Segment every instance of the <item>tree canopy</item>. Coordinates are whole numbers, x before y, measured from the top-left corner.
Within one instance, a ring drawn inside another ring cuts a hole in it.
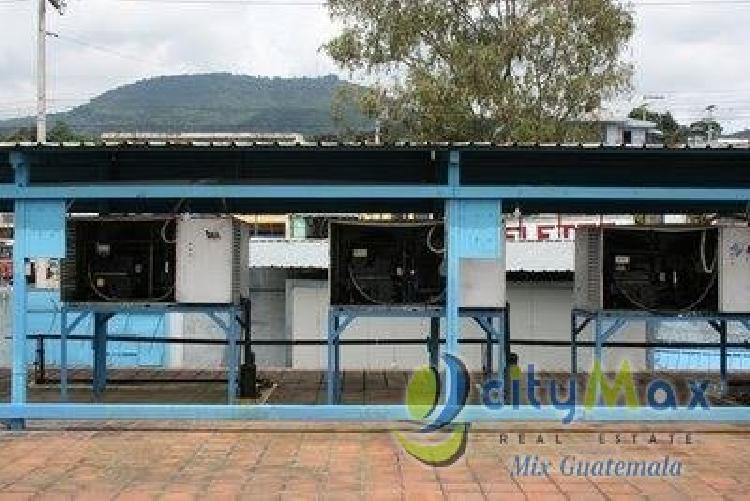
[[[47,133],[47,141],[52,142],[75,142],[84,141],[91,138],[87,136],[79,134],[72,130],[68,124],[58,120],[53,127]],[[21,127],[13,133],[6,137],[5,140],[16,142],[29,141],[36,141],[36,129],[33,127]]]
[[[377,83],[358,99],[364,110],[374,118],[380,118],[390,139],[405,139],[557,141],[570,139],[585,113],[597,109],[603,101],[629,89],[633,67],[623,60],[623,51],[633,32],[632,13],[614,0],[331,0],[328,4],[332,18],[343,25],[343,31],[324,46],[328,54],[345,69],[363,73],[366,78]]]
[[[642,119],[656,123],[663,136],[664,143],[670,146],[685,142],[689,132],[687,128],[679,124],[669,110],[661,114],[650,110],[644,105],[631,110],[629,118]]]

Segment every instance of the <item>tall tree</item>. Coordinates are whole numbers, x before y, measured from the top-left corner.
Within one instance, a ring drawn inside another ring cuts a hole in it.
[[[574,126],[585,113],[599,107],[601,102],[629,89],[632,67],[622,59],[623,51],[633,32],[633,19],[629,10],[613,0],[329,0],[331,17],[343,25],[343,32],[324,46],[328,54],[344,68],[378,82],[362,100],[366,110],[383,121],[385,130],[397,128],[403,139],[559,141],[575,136]]]

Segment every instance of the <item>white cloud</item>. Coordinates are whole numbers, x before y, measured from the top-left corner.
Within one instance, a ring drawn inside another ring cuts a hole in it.
[[[296,5],[270,6],[231,4],[170,4],[156,1],[144,2],[121,0],[70,0],[68,11],[63,18],[50,13],[49,30],[61,34],[61,39],[49,39],[49,91],[52,109],[68,108],[113,87],[154,75],[219,71],[250,74],[290,76],[321,75],[337,71],[335,66],[318,48],[337,31],[323,6]],[[719,105],[717,115],[730,130],[750,127],[750,67],[745,62],[750,33],[746,27],[750,4],[721,4],[712,6],[695,5],[684,7],[636,6],[637,31],[628,53],[636,65],[635,90],[629,101],[619,103],[623,110],[640,103],[643,94],[661,94],[666,98],[654,104],[657,109],[671,108],[682,122],[697,119],[707,104]],[[12,116],[34,112],[35,0],[21,0],[16,3],[0,3],[0,99],[0,116]],[[74,43],[69,39],[77,39],[99,48]]]

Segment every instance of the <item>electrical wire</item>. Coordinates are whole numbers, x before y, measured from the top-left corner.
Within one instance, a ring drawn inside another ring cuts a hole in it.
[[[88,279],[89,285],[93,292],[100,298],[108,302],[126,301],[127,299],[108,295],[101,291],[94,283],[92,271],[89,267],[88,274]],[[158,302],[164,300],[172,294],[174,290],[174,285],[171,285],[163,295],[157,297],[147,298],[145,302]]]
[[[174,221],[176,225],[176,217],[183,203],[186,201],[184,197],[177,202],[172,210],[171,214],[171,218],[166,219],[160,230],[160,235],[163,241],[168,244],[176,244],[177,238],[175,229],[175,236],[173,240],[169,240],[166,235],[166,229],[169,222]]]
[[[359,294],[365,299],[370,302],[374,304],[383,305],[390,305],[391,303],[381,301],[374,298],[364,291],[360,285],[355,278],[353,270],[351,266],[349,266],[348,271],[350,281]]]
[[[709,268],[707,264],[706,257],[706,244],[707,230],[704,229],[701,236],[700,249],[701,258],[701,262],[704,272],[707,274],[713,273],[715,269],[717,260],[718,248],[714,252],[714,259],[711,267]],[[716,246],[718,247],[718,242]]]
[[[718,252],[716,252],[711,266],[711,278],[703,291],[696,300],[686,306],[673,311],[677,313],[684,313],[692,310],[702,302],[703,302],[710,292],[717,279],[716,265],[718,258]],[[632,297],[616,280],[612,280],[615,287],[628,301],[639,309],[652,313],[658,314],[662,312],[646,305]]]
[[[430,251],[436,254],[445,254],[445,246],[441,249],[437,249],[433,244],[432,239],[434,232],[438,225],[433,225],[430,229],[427,234],[426,241],[427,246]]]

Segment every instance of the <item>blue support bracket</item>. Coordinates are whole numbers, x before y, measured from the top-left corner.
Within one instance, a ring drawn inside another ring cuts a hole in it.
[[[340,401],[342,389],[340,355],[340,339],[342,334],[356,317],[355,315],[344,315],[336,312],[334,308],[329,308],[327,342],[328,349],[327,364],[327,400],[329,404],[334,404]]]
[[[430,335],[426,341],[430,366],[437,369],[440,363],[439,348],[441,342],[439,328],[441,318],[446,315],[446,309],[438,307],[360,306],[329,306],[327,339],[328,357],[326,382],[327,386],[327,403],[332,406],[340,402],[342,390],[340,355],[341,338],[347,328],[357,317],[412,318],[430,318]],[[458,312],[461,317],[474,319],[487,336],[488,364],[488,377],[492,376],[492,351],[495,346],[497,350],[497,371],[500,387],[504,387],[505,379],[507,339],[507,320],[508,308],[506,304],[506,308],[496,309],[462,309]],[[493,323],[493,319],[498,319],[498,328]]]
[[[596,323],[595,352],[595,360],[603,365],[603,352],[604,344],[619,331],[620,331],[625,324],[626,323],[624,319],[620,318],[613,320],[608,320],[597,316]]]

